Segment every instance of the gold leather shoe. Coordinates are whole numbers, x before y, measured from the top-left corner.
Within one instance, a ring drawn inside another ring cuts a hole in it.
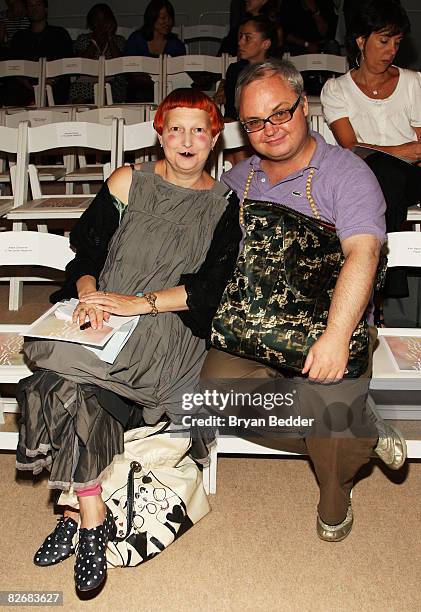
[[[402,467],[407,457],[407,447],[405,439],[399,430],[381,420],[376,422],[376,426],[378,430],[379,434],[378,442],[374,450],[377,456],[391,469],[396,470]]]
[[[340,523],[336,525],[330,525],[323,522],[319,515],[317,515],[317,519],[316,528],[318,537],[324,541],[333,542],[338,542],[346,538],[352,529],[353,523],[353,513],[351,505],[349,505],[345,519]]]

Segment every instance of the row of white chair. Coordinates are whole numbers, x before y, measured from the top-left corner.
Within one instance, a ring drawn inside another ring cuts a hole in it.
[[[110,125],[113,119],[123,118],[127,124],[140,123],[150,118],[154,106],[146,105],[140,105],[130,106],[112,106],[94,109],[87,107],[67,107],[23,110],[19,109],[0,109],[0,125],[9,128],[17,128],[22,121],[28,121],[31,127],[38,127],[43,125],[73,121],[82,121]],[[65,153],[58,158],[61,162],[44,166],[37,165],[40,182],[61,180],[66,182],[66,193],[73,194],[73,183],[84,178],[86,164],[86,158],[81,151],[77,156]],[[17,142],[16,133],[8,130],[3,130],[4,139],[0,145],[0,184],[4,185],[10,182],[9,165],[14,165],[17,159],[9,154],[17,151]],[[83,193],[89,193],[89,187],[87,183],[83,182]],[[76,173],[77,159],[80,167]],[[95,179],[100,181],[102,173]]]
[[[126,75],[136,73],[145,73],[151,76],[154,83],[154,98],[151,102],[158,103],[171,91],[178,87],[190,87],[192,80],[187,73],[200,72],[211,72],[223,79],[231,59],[226,55],[219,57],[203,55],[187,55],[173,58],[165,54],[157,58],[138,56],[124,56],[106,60],[102,55],[98,60],[76,57],[47,61],[43,57],[37,62],[22,60],[8,60],[0,62],[0,78],[16,76],[34,79],[35,104],[39,107],[55,105],[52,88],[49,81],[60,76],[72,76],[81,75],[88,76],[93,80],[95,105],[113,104],[112,92],[108,80],[117,75]]]
[[[195,52],[202,53],[202,49],[209,43],[216,43],[219,45],[222,40],[227,34],[229,29],[227,25],[199,24],[197,25],[178,25],[173,27],[172,32],[178,36],[186,45],[187,49]],[[74,41],[82,34],[91,33],[84,28],[66,28],[69,34]],[[124,26],[120,26],[117,31],[117,35],[122,36],[127,39],[136,29]],[[196,45],[198,46],[196,50]]]

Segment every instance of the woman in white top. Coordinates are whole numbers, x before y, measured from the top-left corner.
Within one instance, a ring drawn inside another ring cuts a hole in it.
[[[368,155],[365,159],[379,180],[387,203],[386,222],[388,231],[399,231],[407,216],[407,208],[421,200],[421,83],[421,73],[396,67],[393,62],[401,41],[410,29],[409,20],[403,8],[394,0],[366,0],[354,16],[349,35],[349,51],[355,67],[341,77],[327,81],[321,93],[321,100],[325,117],[338,143],[345,148],[368,147],[375,150],[374,154]],[[408,293],[404,278],[403,282],[389,284],[388,295],[402,296]]]

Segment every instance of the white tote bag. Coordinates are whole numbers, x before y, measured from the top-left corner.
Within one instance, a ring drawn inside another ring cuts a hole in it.
[[[168,423],[160,423],[155,426],[130,430],[124,434],[124,453],[115,458],[106,477],[102,483],[102,497],[112,512],[117,526],[116,540],[108,542],[107,555],[108,567],[127,566],[135,566],[157,555],[210,511],[209,503],[203,486],[202,473],[194,462],[187,454],[191,444],[190,433],[168,430]],[[77,507],[74,496],[64,492],[59,499],[59,504]]]

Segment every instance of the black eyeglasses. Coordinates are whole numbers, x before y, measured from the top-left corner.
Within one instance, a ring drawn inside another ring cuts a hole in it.
[[[251,133],[263,130],[267,122],[273,125],[277,126],[290,121],[293,117],[294,113],[298,106],[301,99],[299,95],[297,99],[291,108],[277,111],[265,119],[258,118],[249,120],[250,121],[241,122],[242,126],[247,133]]]

